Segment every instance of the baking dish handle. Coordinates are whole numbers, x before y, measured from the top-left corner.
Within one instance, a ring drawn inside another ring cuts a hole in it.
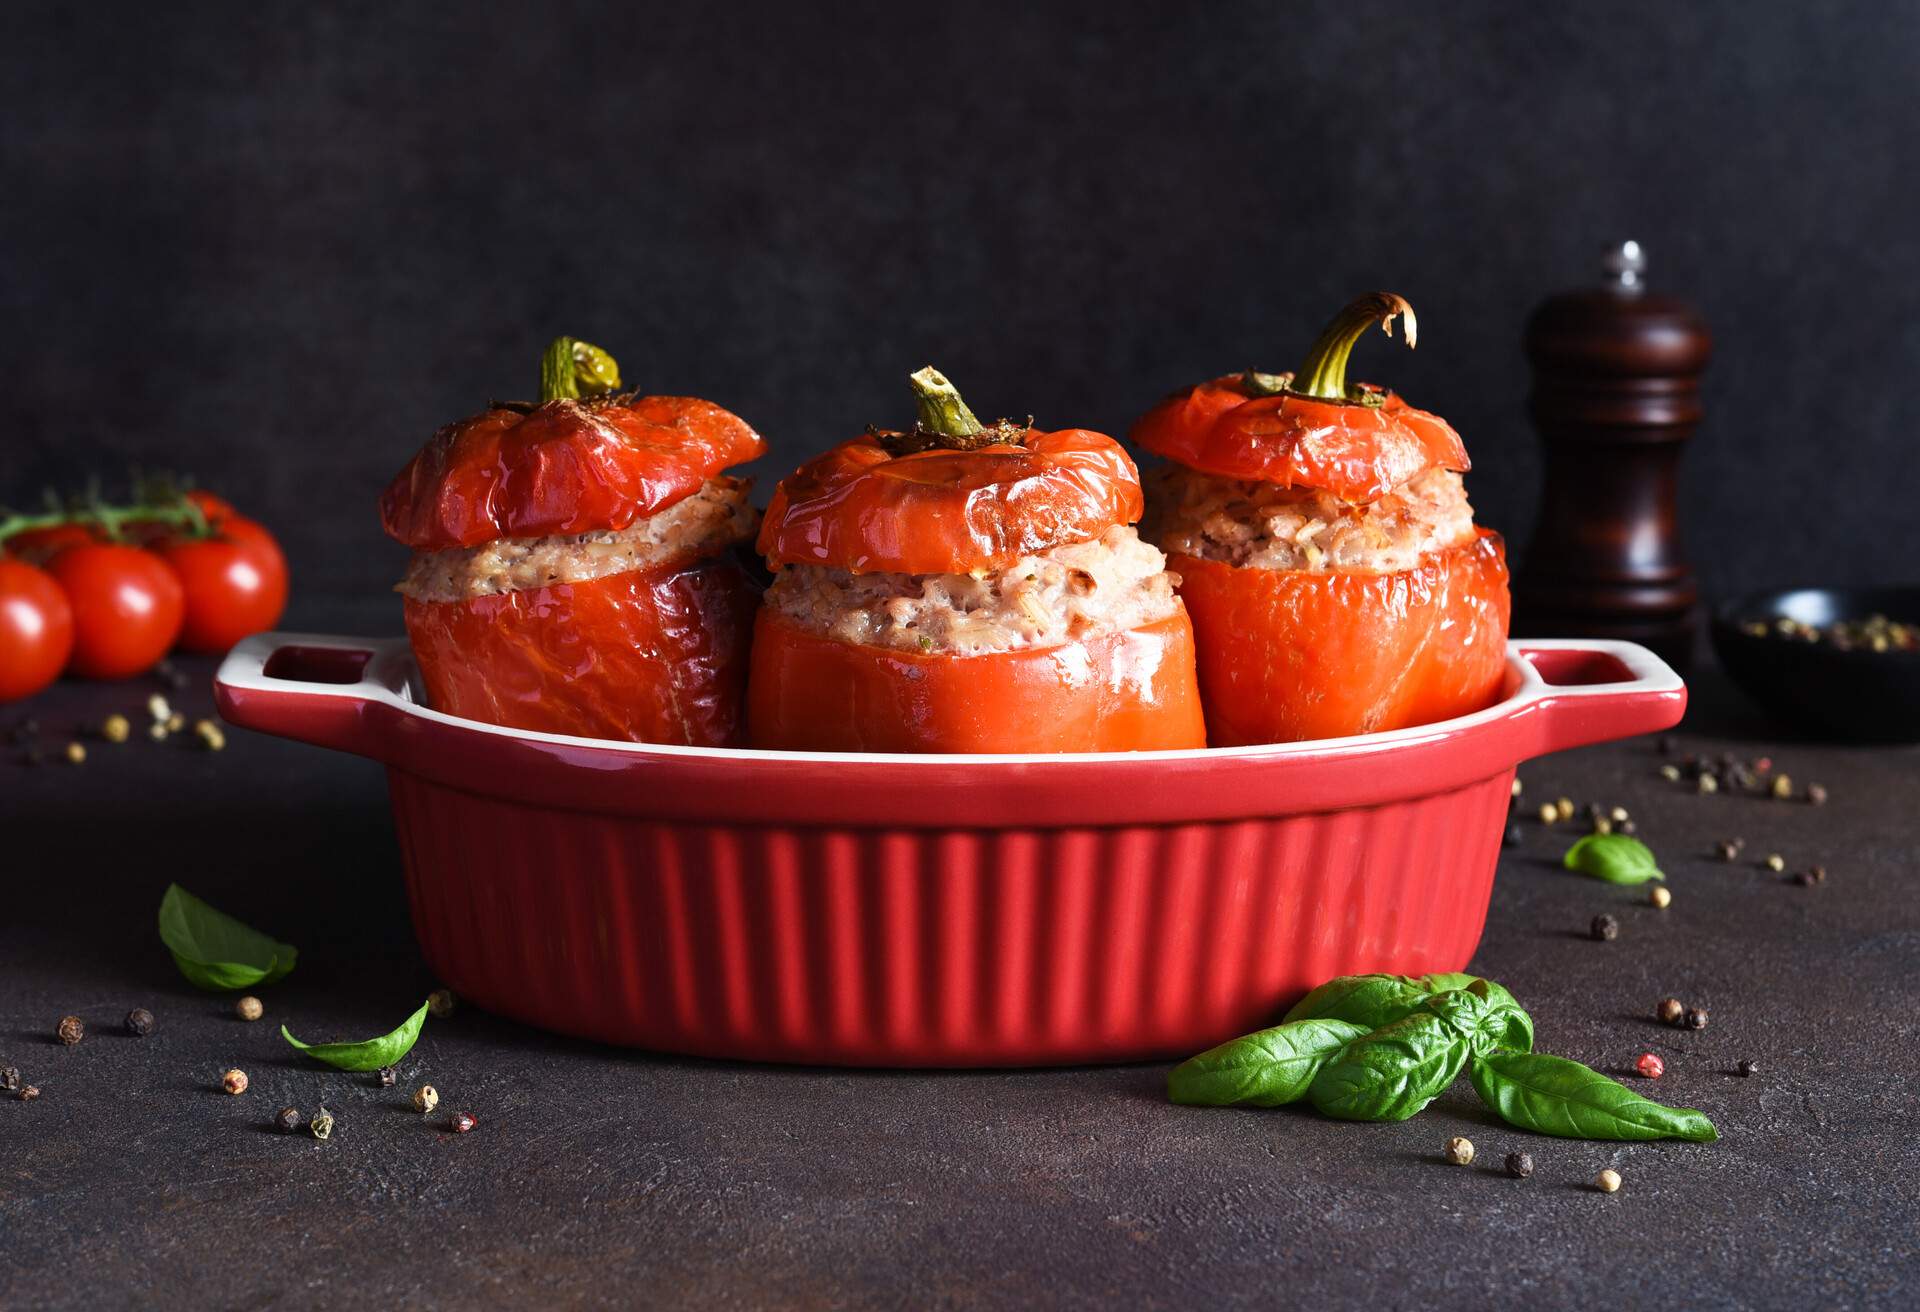
[[[1521,670],[1520,700],[1532,705],[1541,740],[1537,749],[1541,754],[1667,729],[1680,722],[1687,704],[1687,690],[1680,676],[1662,659],[1637,643],[1600,639],[1528,639],[1509,644]]]
[[[382,759],[384,733],[405,711],[409,649],[406,639],[369,639],[277,632],[256,635],[241,642],[225,657],[214,678],[215,701],[223,717],[232,724],[334,749]]]

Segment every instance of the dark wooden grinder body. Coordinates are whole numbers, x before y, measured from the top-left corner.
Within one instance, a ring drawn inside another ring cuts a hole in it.
[[[1554,295],[1535,309],[1524,338],[1535,377],[1529,410],[1545,447],[1545,481],[1539,521],[1514,588],[1514,632],[1521,636],[1606,637],[1641,642],[1676,664],[1690,659],[1699,617],[1697,581],[1682,552],[1677,517],[1680,459],[1702,416],[1699,383],[1712,349],[1709,330],[1691,305],[1644,290],[1638,246],[1629,243],[1608,258],[1610,285]]]

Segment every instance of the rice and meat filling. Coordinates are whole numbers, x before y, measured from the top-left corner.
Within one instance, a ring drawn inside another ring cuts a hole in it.
[[[807,631],[851,643],[917,652],[974,655],[1047,646],[1133,628],[1171,616],[1179,606],[1174,590],[1178,578],[1165,572],[1165,556],[1126,526],[1115,526],[1093,541],[1055,547],[1001,569],[958,574],[853,573],[847,569],[790,564],[782,568],[766,596],[765,605]]]
[[[709,554],[751,536],[755,515],[748,503],[749,480],[719,476],[709,479],[699,491],[652,515],[640,517],[625,529],[536,538],[504,538],[473,548],[416,553],[396,591],[421,602],[456,601],[548,586],[583,582],[630,571],[654,568]]]
[[[1423,557],[1470,539],[1474,533],[1473,517],[1460,473],[1437,469],[1421,474],[1371,503],[1352,504],[1322,491],[1216,476],[1171,464],[1149,478],[1147,536],[1166,551],[1246,567],[1276,570],[1397,572],[1415,567]]]

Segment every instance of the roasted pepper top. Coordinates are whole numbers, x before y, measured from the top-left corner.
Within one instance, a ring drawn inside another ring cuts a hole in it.
[[[606,394],[619,383],[610,356],[564,337],[550,350],[539,405],[499,404],[440,430],[394,479],[381,498],[382,524],[389,535],[418,551],[474,547],[499,539],[620,530],[687,497],[727,467],[763,455],[766,442],[743,420],[717,405],[695,398]],[[561,346],[581,356],[578,372],[569,378],[552,366]]]
[[[777,486],[757,542],[771,565],[821,565],[863,572],[930,574],[1000,568],[1023,556],[1098,537],[1111,527],[1136,521],[1144,508],[1137,470],[1121,446],[1107,435],[1080,429],[1042,431],[1019,421],[980,425],[945,378],[930,368],[912,376],[921,411],[920,423],[903,432],[872,430],[813,459]]]
[[[1390,333],[1393,317],[1404,317],[1408,346],[1416,341],[1417,324],[1410,306],[1400,297],[1377,292],[1352,303],[1329,325],[1297,373],[1273,375],[1251,372],[1217,378],[1170,396],[1147,413],[1133,428],[1131,437],[1150,451],[1209,474],[1322,490],[1353,503],[1368,503],[1432,468],[1464,472],[1471,466],[1459,435],[1443,418],[1413,407],[1389,390],[1344,382],[1347,358],[1362,332],[1375,321]]]

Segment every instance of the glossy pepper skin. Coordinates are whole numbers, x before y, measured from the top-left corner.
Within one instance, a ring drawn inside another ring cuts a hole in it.
[[[978,568],[995,569],[1054,546],[1097,538],[1111,526],[1136,521],[1144,508],[1137,470],[1123,448],[1109,436],[1081,429],[1046,432],[1028,428],[1018,444],[997,444],[966,450],[936,448],[896,455],[883,440],[898,434],[872,434],[845,442],[804,465],[776,488],[759,536],[758,549],[772,567],[792,563],[840,567],[862,572],[959,573]]]
[[[724,468],[763,455],[766,443],[749,425],[723,408],[695,398],[656,396],[553,400],[535,407],[497,406],[439,431],[390,484],[381,501],[382,524],[391,537],[419,551],[474,547],[505,537],[538,537],[622,529],[689,496]]]
[[[750,685],[750,717],[755,747],[792,750],[917,753],[1032,753],[1140,751],[1204,747],[1204,724],[1193,672],[1193,634],[1184,611],[1134,629],[1050,647],[970,656],[913,653],[849,643],[806,632],[774,612],[763,611],[757,624]]]
[[[749,642],[761,592],[735,554],[731,552],[660,569],[626,572],[587,581],[446,602],[404,601],[406,627],[432,706],[446,713],[515,728],[588,737],[698,746],[743,746],[743,707]]]
[[[1370,405],[1290,394],[1259,395],[1250,390],[1243,375],[1214,379],[1163,400],[1137,423],[1130,435],[1146,449],[1197,470],[1230,478],[1271,482],[1280,486],[1322,489],[1353,503],[1368,503],[1434,467],[1465,473],[1471,466],[1458,433],[1441,418],[1408,405],[1394,393],[1365,388],[1380,404]]]
[[[1430,554],[1412,569],[1390,573],[1258,569],[1178,555],[1169,558],[1198,637],[1198,668],[1211,746],[1220,747],[1337,737],[1430,723],[1479,710],[1497,700],[1504,682],[1509,603],[1504,547],[1498,535],[1483,528],[1473,540]]]

